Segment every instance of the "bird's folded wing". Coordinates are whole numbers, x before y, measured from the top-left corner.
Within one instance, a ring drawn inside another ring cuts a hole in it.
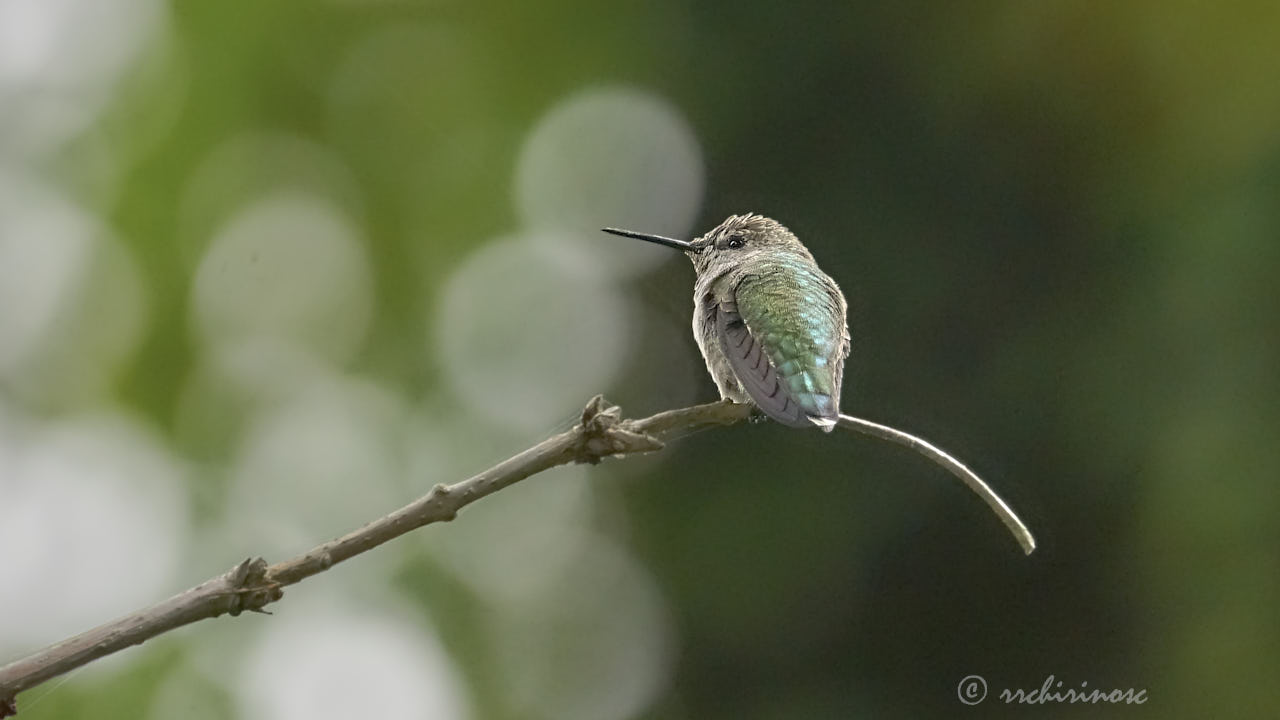
[[[802,427],[811,425],[801,407],[784,388],[775,368],[763,346],[753,335],[737,311],[735,302],[722,302],[717,313],[718,328],[722,350],[744,388],[760,409],[775,420],[789,426]]]
[[[717,309],[717,324],[722,350],[747,393],[766,414],[785,425],[833,427],[838,414],[840,376],[848,342],[842,306],[832,300],[820,278],[781,272],[744,276],[735,287],[732,298],[721,300]]]

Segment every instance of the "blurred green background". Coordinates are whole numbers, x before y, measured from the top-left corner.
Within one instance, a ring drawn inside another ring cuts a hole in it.
[[[271,615],[203,622],[20,696],[21,718],[577,718],[1272,717],[1280,710],[1280,527],[1276,289],[1280,250],[1280,5],[1260,2],[842,3],[813,8],[767,2],[228,2],[5,0],[0,8],[0,662],[148,603],[259,553],[277,561],[495,462],[569,424],[596,391],[636,416],[716,397],[688,329],[693,271],[685,259],[595,232],[602,224],[694,236],[733,212],[764,212],[794,229],[850,297],[853,344],[842,408],[920,434],[965,459],[1023,514],[1042,547],[1027,559],[978,500],[930,463],[885,443],[763,424],[691,434],[658,456],[553,471],[290,590]],[[1144,706],[1003,705],[1000,689],[1039,689],[1050,675],[1065,688],[1145,688]],[[973,709],[959,702],[957,683],[978,674],[991,694]]]

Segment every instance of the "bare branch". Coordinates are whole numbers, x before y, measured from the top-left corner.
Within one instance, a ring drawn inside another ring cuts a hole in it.
[[[718,402],[662,412],[643,419],[622,420],[620,410],[597,396],[588,403],[578,424],[468,479],[449,485],[437,485],[422,498],[339,538],[325,543],[299,556],[269,566],[262,558],[249,558],[232,569],[153,606],[105,624],[0,667],[0,719],[16,713],[16,695],[95,660],[185,625],[226,614],[260,610],[283,597],[283,589],[424,525],[454,519],[461,508],[528,477],[557,466],[574,463],[599,463],[601,459],[662,450],[662,436],[708,427],[732,425],[751,417],[751,405]],[[1026,548],[1031,536],[1013,513],[980,479],[959,475],[990,503]],[[927,443],[912,437],[913,443],[883,432],[871,433],[913,447],[955,472],[959,463]],[[854,419],[841,416],[842,424],[854,425]]]
[[[423,497],[344,536],[321,545],[297,557],[269,566],[260,558],[245,560],[233,569],[155,605],[103,625],[39,651],[0,668],[0,719],[16,713],[15,695],[93,661],[187,624],[224,615],[259,610],[283,597],[283,588],[422,526],[453,519],[461,508],[530,476],[557,466],[572,463],[598,463],[602,458],[662,450],[663,444],[657,436],[676,430],[737,423],[749,415],[750,407],[713,403],[665,412],[640,420],[621,420],[620,410],[597,396],[588,403],[577,425],[530,448],[473,477],[451,485],[437,485]]]

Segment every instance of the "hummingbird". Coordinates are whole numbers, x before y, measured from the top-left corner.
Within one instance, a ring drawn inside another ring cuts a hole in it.
[[[958,460],[919,437],[891,427],[839,412],[844,366],[851,349],[846,300],[837,283],[820,269],[812,254],[793,232],[776,220],[754,213],[732,215],[698,239],[684,240],[616,228],[602,228],[606,233],[647,241],[683,251],[693,262],[696,272],[692,326],[695,340],[723,401],[754,404],[765,415],[790,428],[817,427],[828,433],[839,426],[910,447],[948,469],[979,495],[1003,521],[1028,555],[1036,548],[1034,538],[1013,510],[980,478]]]
[[[731,216],[704,236],[690,242],[608,228],[605,232],[646,240],[686,251],[697,271],[694,298],[693,332],[700,351],[723,400],[741,403],[753,402],[761,411],[781,424],[794,427],[819,427],[830,433],[837,424],[844,364],[850,350],[846,300],[835,281],[821,271],[811,253],[791,231],[773,219],[752,213]]]

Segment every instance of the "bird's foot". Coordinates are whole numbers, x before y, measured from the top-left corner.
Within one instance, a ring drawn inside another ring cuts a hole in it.
[[[750,406],[749,413],[746,419],[748,423],[755,424],[767,421],[769,418],[763,411],[750,400],[735,400],[734,398],[722,396],[720,402],[727,406]]]

